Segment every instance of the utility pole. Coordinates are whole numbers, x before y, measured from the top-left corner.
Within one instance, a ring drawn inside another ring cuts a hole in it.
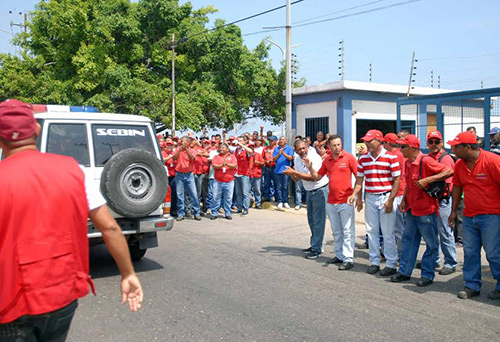
[[[415,81],[412,76],[416,76],[416,72],[413,71],[416,70],[415,62],[417,62],[417,60],[415,58],[415,52],[413,52],[412,57],[411,67],[407,93],[406,96],[408,97],[410,96],[410,92],[413,87],[412,85]]]
[[[370,63],[369,66],[369,82],[372,82],[372,63]]]
[[[291,0],[287,0],[286,5],[286,132],[288,141],[292,141],[293,137],[292,126],[292,86],[291,63],[291,5]]]
[[[431,86],[433,89],[434,85],[434,77],[433,70],[431,70]]]
[[[484,87],[484,82],[482,79],[481,84],[481,89],[485,88]]]
[[[342,39],[339,43],[340,45],[339,50],[340,52],[338,56],[339,56],[339,62],[340,66],[337,68],[340,70],[339,75],[340,76],[342,81],[344,80],[345,71],[344,66],[344,40]]]
[[[23,15],[23,12],[19,12],[19,15],[22,15],[24,16],[24,22],[22,23],[15,23],[12,21],[11,20],[10,25],[11,27],[16,26],[20,28],[21,28],[22,31],[24,31],[23,44],[25,52],[26,54],[27,50],[27,36],[26,38],[27,32],[27,25],[28,27],[27,20],[27,14],[25,11]],[[11,14],[14,12],[10,11],[9,10],[9,14]]]
[[[172,89],[171,88],[172,94],[171,98],[172,102],[172,137],[175,137],[176,122],[175,121],[176,117],[175,100],[175,34],[171,34],[171,43],[172,55],[171,59],[172,67],[171,77]]]
[[[441,83],[440,85],[441,81],[440,83],[441,78],[440,80],[440,75],[438,75],[438,89],[440,89]]]

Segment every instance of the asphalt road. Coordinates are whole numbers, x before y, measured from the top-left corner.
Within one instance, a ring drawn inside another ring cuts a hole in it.
[[[487,300],[486,295],[495,288],[491,275],[487,271],[480,299],[474,300],[460,300],[455,295],[463,286],[460,261],[459,272],[449,276],[436,276],[435,283],[425,289],[415,286],[421,271],[415,270],[411,281],[398,284],[390,283],[385,277],[367,275],[367,250],[356,249],[355,269],[348,271],[338,271],[336,266],[325,264],[333,255],[332,237],[328,227],[325,236],[325,252],[319,260],[306,260],[300,249],[308,247],[309,233],[305,214],[292,210],[288,212],[250,210],[248,217],[235,217],[231,222],[224,219],[176,222],[173,230],[160,234],[160,247],[148,251],[144,259],[134,264],[146,292],[142,310],[131,314],[126,307],[119,304],[119,276],[111,258],[104,248],[98,247],[91,250],[91,271],[98,292],[97,296],[90,295],[81,300],[67,341],[367,341],[498,341],[500,334],[500,302]],[[364,236],[363,225],[357,225],[357,238]]]

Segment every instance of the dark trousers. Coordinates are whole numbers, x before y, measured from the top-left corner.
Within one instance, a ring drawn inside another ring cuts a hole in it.
[[[0,341],[5,342],[62,342],[66,340],[74,313],[79,303],[75,300],[67,306],[52,312],[44,314],[23,316],[10,323],[4,324],[0,324]]]

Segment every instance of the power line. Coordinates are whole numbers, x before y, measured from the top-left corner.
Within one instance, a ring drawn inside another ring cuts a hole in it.
[[[484,57],[498,55],[500,55],[500,52],[494,52],[496,53],[491,53],[479,55],[464,56],[456,57],[440,57],[430,58],[420,59],[420,61],[424,61],[443,60],[462,59],[467,59]]]
[[[373,1],[359,5],[352,7],[336,11],[326,14],[319,16],[314,17],[307,19],[301,20],[294,23],[294,24],[298,24],[306,22],[317,19],[322,18],[329,16],[333,14],[341,13],[355,9],[371,5],[377,3],[382,2],[387,0],[375,0],[377,1]]]
[[[298,25],[295,25],[294,28],[296,28],[315,24],[327,22],[344,18],[353,16],[357,16],[357,15],[370,13],[386,9],[410,4],[422,1],[423,0],[408,0],[410,1],[401,2],[389,5],[378,7],[371,9],[363,11],[356,12],[351,14],[348,14],[331,18],[311,22]]]
[[[187,37],[188,38],[184,38],[179,42],[182,42],[186,40],[203,34],[221,29],[225,27],[239,23],[248,20],[267,14],[272,12],[286,7],[286,5],[282,5],[253,15],[225,24],[221,26],[210,29],[204,31]],[[272,29],[274,30],[268,30],[264,31],[256,32],[249,34],[244,35],[244,36],[249,35],[260,33],[275,31],[277,29]],[[293,5],[305,1],[303,0],[296,0],[291,3],[291,5]]]

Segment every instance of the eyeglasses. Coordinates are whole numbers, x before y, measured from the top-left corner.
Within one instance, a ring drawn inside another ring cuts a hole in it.
[[[401,150],[402,149],[404,149],[410,146],[408,145],[400,145]]]
[[[431,145],[437,145],[441,143],[441,140],[435,139],[430,139],[429,141],[428,139],[428,144]]]

